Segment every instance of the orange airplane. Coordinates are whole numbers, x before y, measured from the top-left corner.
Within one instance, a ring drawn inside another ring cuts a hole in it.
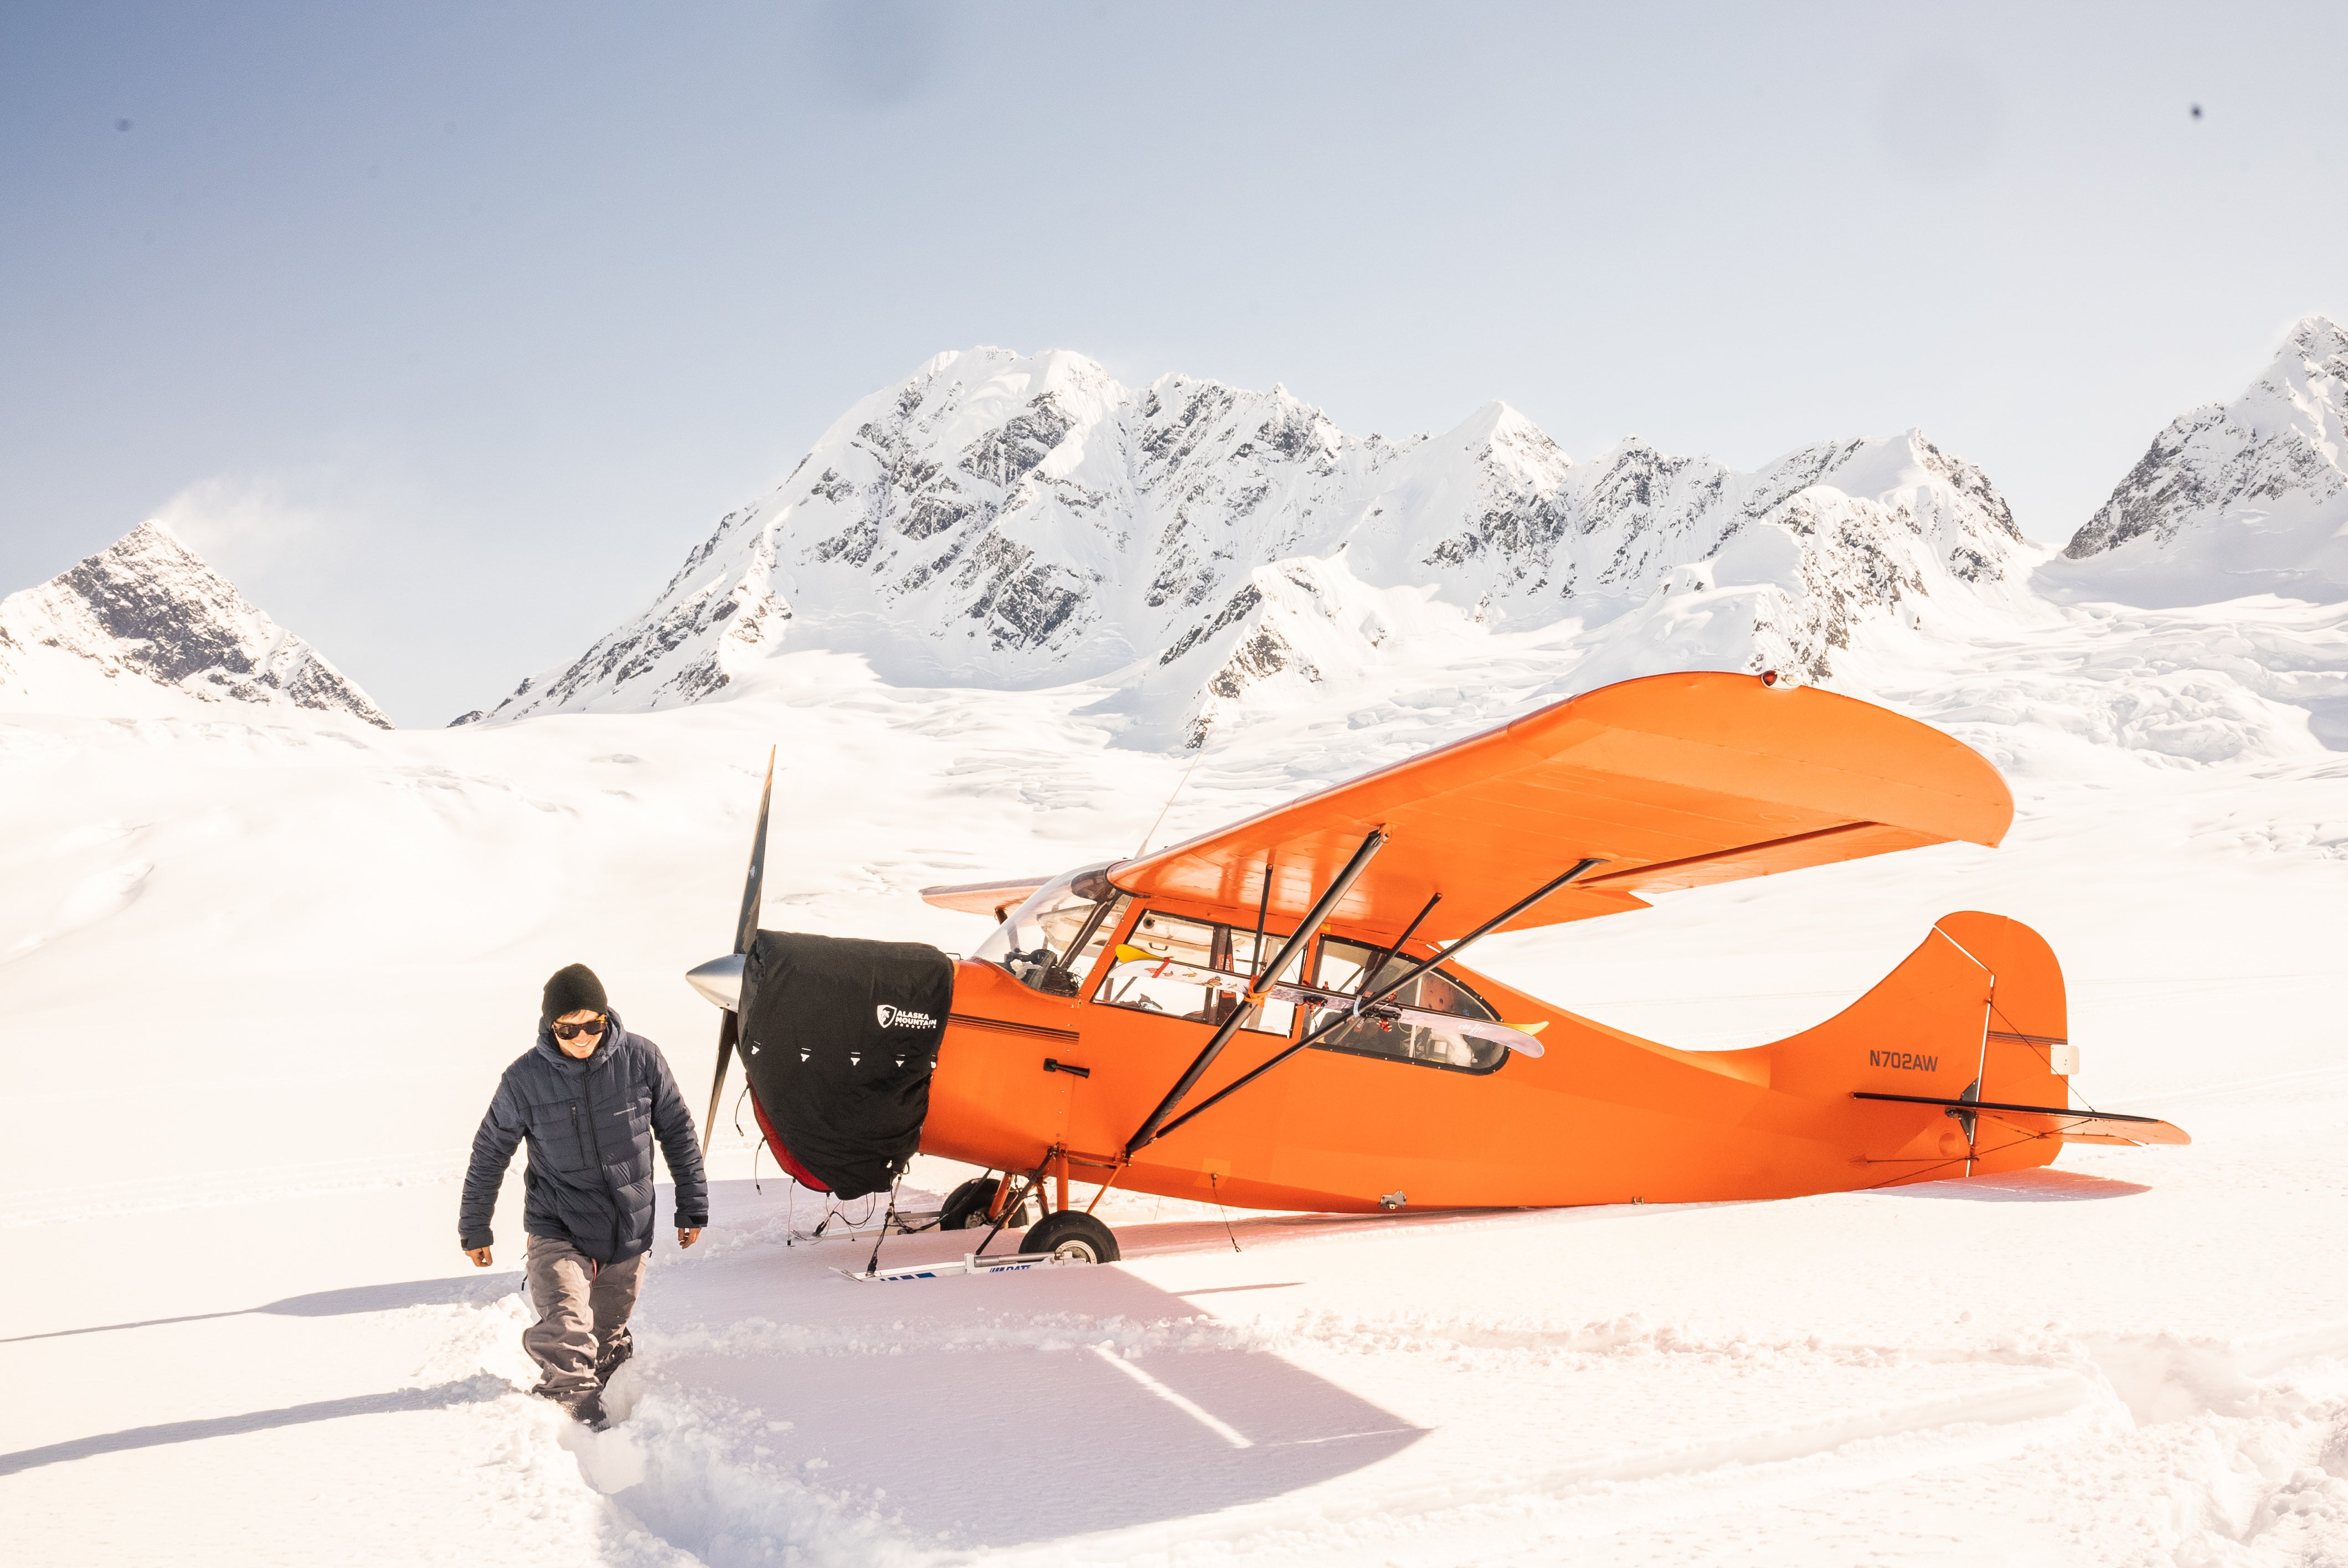
[[[1037,878],[923,890],[930,904],[995,917],[994,932],[959,963],[927,947],[757,931],[767,804],[763,800],[735,951],[689,977],[725,1011],[711,1121],[738,1040],[765,1143],[795,1179],[845,1198],[890,1189],[916,1149],[996,1172],[957,1189],[933,1224],[1004,1230],[1051,1198],[1008,1262],[1115,1260],[1115,1235],[1071,1198],[1071,1181],[1258,1209],[1354,1212],[1772,1198],[2014,1171],[2048,1163],[2065,1143],[2187,1143],[2168,1122],[2072,1108],[2065,982],[2047,942],[2016,920],[1972,911],[1944,916],[1893,973],[1833,1019],[1774,1044],[1717,1053],[1680,1050],[1565,1011],[1464,966],[1458,957],[1483,937],[1643,908],[1643,893],[1696,887],[1957,840],[1995,846],[2012,822],[2012,796],[1988,761],[1941,732],[1859,700],[1744,673],[1700,672],[1636,679],[1597,690],[1156,853]]]

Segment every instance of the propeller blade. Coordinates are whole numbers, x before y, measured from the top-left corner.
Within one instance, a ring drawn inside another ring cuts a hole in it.
[[[770,747],[770,755],[761,797],[741,910],[737,921],[733,952],[747,953],[756,938],[760,910],[776,750]]]
[[[714,1132],[716,1120],[720,1109],[724,1086],[738,1032],[738,1017],[733,1010],[723,1012],[716,1060],[716,1067],[708,1112],[704,1123],[701,1148],[703,1155],[706,1157]]]
[[[777,747],[770,749],[741,908],[736,922],[732,955],[747,955],[756,939],[762,901],[762,887]],[[731,975],[737,999],[723,1011],[710,1105],[703,1128],[702,1152],[706,1156],[721,1105],[724,1085],[739,1033],[738,999],[740,968],[736,963]],[[695,975],[713,967],[705,964]]]

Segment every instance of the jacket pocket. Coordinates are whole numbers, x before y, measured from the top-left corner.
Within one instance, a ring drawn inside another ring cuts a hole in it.
[[[588,1171],[592,1163],[583,1112],[576,1101],[551,1101],[532,1106],[530,1129],[533,1162],[542,1161],[550,1171],[574,1174]]]

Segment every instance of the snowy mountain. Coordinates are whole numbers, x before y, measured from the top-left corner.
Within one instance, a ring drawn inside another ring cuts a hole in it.
[[[1173,374],[1129,391],[1081,354],[945,354],[849,410],[771,496],[725,517],[649,608],[567,666],[532,677],[495,710],[458,723],[568,710],[635,711],[697,701],[722,689],[783,642],[859,652],[900,682],[1027,688],[1116,675],[1129,718],[1197,734],[1231,702],[1310,689],[1432,637],[1560,628],[1597,645],[1635,635],[1642,668],[1725,664],[1824,676],[1861,620],[2008,589],[2034,556],[1986,477],[1912,431],[1889,439],[1819,442],[1747,475],[1630,440],[1578,465],[1524,416],[1496,402],[1438,437],[1353,437],[1279,385],[1265,394]]]
[[[2146,455],[2042,577],[2050,590],[2156,606],[2209,603],[2265,591],[2324,603],[2348,599],[2348,332],[2323,317],[2301,320],[2264,374],[2232,403],[2207,405],[2180,415],[2156,437]]]
[[[275,624],[161,523],[150,521],[46,583],[0,600],[0,708],[91,713],[144,712],[184,708],[189,702],[252,703],[346,713],[387,729],[391,723],[366,695],[306,643]]]

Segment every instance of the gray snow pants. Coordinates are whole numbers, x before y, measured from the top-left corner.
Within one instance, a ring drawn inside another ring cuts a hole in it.
[[[571,1409],[601,1389],[594,1371],[599,1351],[623,1329],[636,1299],[648,1254],[641,1254],[620,1264],[600,1266],[565,1241],[530,1234],[527,1238],[525,1274],[530,1299],[540,1317],[523,1335],[524,1348],[541,1369],[535,1391]]]

